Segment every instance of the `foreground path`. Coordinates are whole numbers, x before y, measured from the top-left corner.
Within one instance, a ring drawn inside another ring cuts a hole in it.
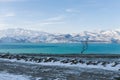
[[[0,60],[0,71],[2,72],[6,71],[5,72],[13,74],[29,76],[29,80],[116,80],[112,77],[116,77],[120,76],[120,75],[119,71],[113,71],[100,69],[96,69],[92,68],[94,69],[86,68],[75,67],[63,66],[54,66],[56,65],[52,66],[44,65],[34,64],[24,63],[16,62],[12,62],[8,60],[9,61],[5,60]]]

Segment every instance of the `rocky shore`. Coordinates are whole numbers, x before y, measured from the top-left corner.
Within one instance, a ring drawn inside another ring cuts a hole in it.
[[[34,55],[26,54],[22,55],[18,54],[14,55],[16,54],[12,55],[14,54],[0,54],[0,58],[7,59],[11,59],[9,60],[15,59],[19,61],[20,60],[22,60],[26,62],[28,61],[31,62],[39,63],[43,62],[45,63],[50,62],[54,62],[52,63],[56,62],[60,61],[59,62],[64,64],[69,63],[72,65],[73,64],[81,64],[92,65],[96,65],[101,64],[101,66],[106,67],[106,65],[112,64],[111,65],[111,67],[115,67],[119,65],[120,65],[120,59],[119,61],[120,57],[119,59],[120,56],[116,55],[118,56],[112,56],[108,55],[110,56],[107,56],[103,55],[105,56],[99,55],[100,56],[96,55],[88,55],[90,56],[86,55],[88,56],[84,55],[78,56],[73,55],[72,57],[72,55],[66,56],[64,54],[64,58],[63,56],[59,56],[51,55],[52,56],[48,55],[37,55],[39,54]],[[97,58],[98,58],[98,60],[94,59]],[[120,71],[120,68],[117,70]],[[115,59],[117,60],[114,60]]]
[[[119,80],[118,78],[120,75],[120,55],[113,55],[115,56],[109,55],[51,55],[33,54],[0,54],[0,71],[7,71],[8,73],[19,74],[31,76],[30,80],[36,80],[37,77],[42,77],[42,78],[38,80],[97,80]]]

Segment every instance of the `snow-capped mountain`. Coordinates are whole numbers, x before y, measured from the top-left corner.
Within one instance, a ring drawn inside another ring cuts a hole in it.
[[[86,31],[76,34],[53,34],[45,32],[37,31],[28,30],[22,29],[8,29],[4,30],[0,30],[0,43],[7,42],[19,42],[23,43],[27,42],[36,43],[65,43],[80,42],[86,39],[87,37],[88,39],[88,41],[91,42],[100,42],[115,43],[120,43],[120,31],[118,30],[112,30],[102,31],[92,32]]]

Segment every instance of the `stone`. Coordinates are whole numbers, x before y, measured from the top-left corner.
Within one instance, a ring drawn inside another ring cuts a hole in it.
[[[105,68],[107,63],[107,62],[103,61],[105,62],[102,62],[101,66],[102,64]]]
[[[63,63],[69,63],[69,59],[67,59],[65,60],[60,61]]]
[[[84,61],[80,60],[79,59],[79,63],[84,64],[82,63],[86,63]]]
[[[92,61],[89,61],[85,64],[88,65],[92,64]]]
[[[77,64],[78,62],[78,60],[76,59],[74,59],[70,61],[72,65],[73,64]]]
[[[112,66],[113,67],[117,66],[119,63],[115,62],[114,63]]]

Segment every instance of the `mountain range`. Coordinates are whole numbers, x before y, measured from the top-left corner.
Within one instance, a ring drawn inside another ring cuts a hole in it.
[[[120,31],[118,30],[104,30],[91,32],[89,31],[84,31],[80,33],[68,34],[64,34],[56,33],[56,34],[44,32],[42,31],[35,31],[31,30],[19,29],[7,29],[3,30],[0,30],[0,43],[10,43],[8,42],[13,43],[77,43],[83,41],[85,41],[87,37],[88,41],[88,42],[92,42],[105,43],[120,43]]]

